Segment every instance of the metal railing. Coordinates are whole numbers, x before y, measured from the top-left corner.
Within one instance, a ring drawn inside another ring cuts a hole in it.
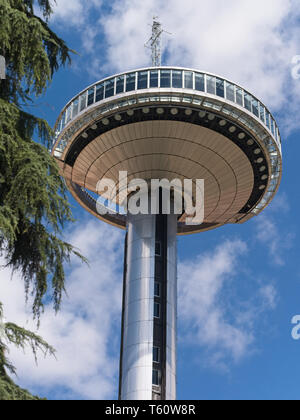
[[[64,128],[81,113],[94,105],[102,102],[106,102],[114,97],[121,96],[125,94],[133,94],[142,90],[152,90],[159,89],[162,93],[166,90],[183,91],[194,91],[195,94],[207,95],[225,100],[236,104],[254,115],[269,131],[276,141],[279,146],[281,145],[280,133],[275,120],[270,112],[265,105],[254,96],[241,87],[223,78],[207,73],[203,73],[189,69],[162,67],[137,70],[117,75],[98,82],[92,85],[71,100],[62,111],[56,124],[55,129],[57,138]]]

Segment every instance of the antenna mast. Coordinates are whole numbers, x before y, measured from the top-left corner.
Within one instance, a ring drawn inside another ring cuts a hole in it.
[[[146,44],[145,46],[152,49],[152,66],[155,67],[159,67],[161,66],[162,56],[162,33],[164,32],[162,28],[162,24],[158,21],[158,17],[154,17],[153,20],[152,31],[152,35],[150,39]]]

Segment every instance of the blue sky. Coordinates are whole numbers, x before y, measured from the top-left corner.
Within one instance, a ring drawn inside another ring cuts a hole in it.
[[[217,230],[197,235],[178,238],[179,260],[178,399],[300,399],[300,342],[292,339],[292,318],[300,313],[300,271],[299,256],[300,246],[298,217],[300,201],[298,182],[298,147],[300,131],[300,80],[292,77],[292,58],[300,54],[299,2],[292,0],[211,1],[187,0],[183,7],[180,0],[110,0],[73,0],[59,0],[50,26],[80,54],[74,57],[72,67],[61,70],[55,77],[45,96],[37,99],[34,111],[53,125],[60,111],[69,99],[93,82],[114,73],[148,65],[151,58],[143,43],[150,37],[152,15],[159,15],[165,27],[173,35],[164,37],[165,50],[164,64],[191,67],[222,75],[244,86],[264,101],[278,120],[283,140],[283,179],[278,195],[266,211],[244,225],[229,225]],[[56,317],[47,305],[42,321],[40,334],[57,348],[57,360],[41,359],[37,368],[30,353],[23,354],[12,348],[10,357],[18,367],[18,383],[49,399],[117,399],[120,321],[121,311],[123,232],[102,224],[84,211],[70,198],[77,222],[67,228],[65,235],[90,259],[90,267],[80,266],[76,260],[68,268],[68,294],[60,314]],[[0,291],[7,319],[34,329],[29,309],[24,306],[22,284],[17,274],[11,283],[9,271],[2,269]]]

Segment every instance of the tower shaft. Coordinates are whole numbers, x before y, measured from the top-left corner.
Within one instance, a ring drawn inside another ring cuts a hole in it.
[[[139,216],[128,216],[125,258],[124,289],[123,304],[119,399],[124,400],[176,400],[176,337],[177,315],[177,215],[137,215]]]

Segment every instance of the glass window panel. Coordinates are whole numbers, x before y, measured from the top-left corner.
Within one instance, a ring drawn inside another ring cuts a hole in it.
[[[280,144],[281,143],[281,139],[279,130],[278,127],[276,131],[277,133],[277,140]]]
[[[136,73],[126,74],[126,92],[132,91],[136,90],[135,89]]]
[[[172,73],[172,87],[175,88],[180,88],[184,87],[182,85],[183,78],[182,80],[183,75],[182,71],[173,70]]]
[[[160,363],[160,348],[158,347],[153,347],[153,362]]]
[[[273,118],[271,116],[271,131],[273,135],[275,135],[274,122]]]
[[[259,117],[259,105],[258,101],[254,98],[252,100],[252,112],[253,112],[255,116]]]
[[[61,124],[63,130],[64,127],[66,122],[66,112],[64,112],[62,116],[62,126]]]
[[[158,86],[158,71],[151,71],[150,74],[150,88],[157,88]]]
[[[269,112],[266,111],[266,124],[269,129],[270,129],[270,116]]]
[[[96,86],[96,102],[103,100],[104,96],[104,83],[101,83]]]
[[[184,74],[184,85],[186,89],[193,89],[193,72],[189,72],[185,71]]]
[[[251,112],[252,112],[252,97],[249,93],[245,92],[244,95],[244,107]]]
[[[160,297],[160,283],[156,282],[155,281],[154,290],[154,296],[156,297]]]
[[[154,385],[157,386],[161,385],[159,383],[159,371],[154,369],[153,370],[152,384]]]
[[[94,102],[94,92],[95,92],[94,88],[90,88],[92,89],[89,89],[88,94],[88,106],[92,105]]]
[[[260,108],[259,114],[260,112],[260,118],[263,122],[264,124],[265,122],[265,108],[261,103],[259,108]]]
[[[235,85],[232,84],[228,82],[226,82],[226,99],[231,100],[229,101],[235,102]]]
[[[194,97],[193,102],[193,104],[200,105],[201,105],[202,101],[203,100],[195,99]]]
[[[243,106],[243,90],[237,87],[236,88],[236,103],[239,105]]]
[[[105,82],[105,98],[108,98],[114,96],[114,83],[115,79],[111,79]]]
[[[116,83],[116,94],[119,94],[124,92],[124,83],[125,77],[123,76],[119,76],[118,78],[117,76]]]
[[[156,318],[160,318],[160,304],[156,302],[154,304],[154,317]]]
[[[71,120],[72,114],[72,107],[71,105],[67,108],[66,113],[66,123],[67,123]]]
[[[213,94],[216,95],[216,77],[210,76],[208,75],[206,76],[207,80],[207,93]]]
[[[183,97],[182,100],[182,102],[186,103],[190,103],[188,104],[192,103],[192,98],[190,97]]]
[[[224,98],[225,94],[224,81],[223,79],[217,79],[216,82],[216,92],[217,96],[222,97]]]
[[[195,74],[195,88],[196,90],[204,92],[205,90],[205,85],[204,74],[196,73]]]
[[[169,70],[161,70],[160,77],[160,87],[162,88],[166,88],[171,86],[171,71]]]
[[[161,256],[161,242],[156,242],[155,245],[155,256]]]
[[[147,89],[148,85],[148,71],[143,71],[145,72],[139,72],[138,75],[138,89]]]
[[[77,98],[73,103],[73,118],[78,114],[79,110],[79,98]]]
[[[59,133],[62,129],[62,120],[61,118],[57,124],[56,133]]]
[[[80,111],[84,110],[86,108],[87,92],[85,92],[82,96],[81,94],[80,101]]]

